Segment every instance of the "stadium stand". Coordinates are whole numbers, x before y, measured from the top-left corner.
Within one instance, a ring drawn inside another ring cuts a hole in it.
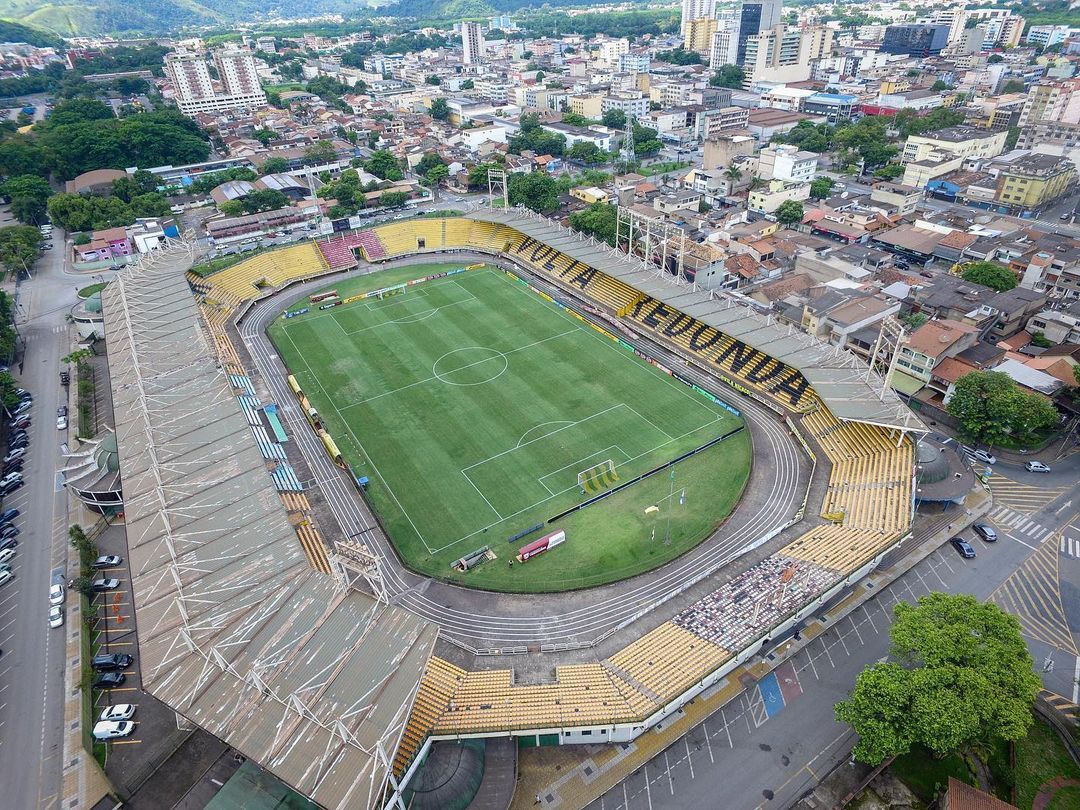
[[[371,233],[367,231],[363,232],[352,232],[333,235],[324,240],[315,241],[316,246],[322,254],[329,268],[338,270],[356,266],[357,262],[354,250],[363,245],[362,235]]]
[[[774,329],[761,327],[761,338],[784,349],[773,356],[701,320],[702,315],[730,312],[731,302],[701,304],[698,296],[661,295],[656,288],[667,284],[652,275],[644,291],[573,256],[572,237],[558,232],[557,244],[548,244],[492,217],[396,222],[319,243],[326,267],[349,266],[339,247],[357,248],[370,260],[427,251],[465,249],[508,255],[575,297],[599,307],[641,333],[719,373],[801,419],[803,429],[829,468],[829,483],[821,506],[822,522],[601,662],[557,667],[553,683],[518,684],[511,669],[467,671],[438,658],[429,659],[393,765],[399,776],[409,767],[427,737],[502,733],[642,722],[719,671],[728,671],[737,652],[768,638],[772,630],[870,566],[910,530],[913,457],[912,431],[921,429],[916,420],[884,424],[851,416],[866,382],[838,380],[833,366],[818,374],[830,396],[822,396],[799,363],[807,350],[801,340],[778,338]],[[287,279],[280,272],[272,277],[260,267],[231,268],[207,279],[190,280],[220,358],[242,372],[225,330],[231,308],[256,293],[261,277],[276,285]],[[307,556],[318,567],[318,546],[301,533],[302,493],[280,493]],[[877,417],[889,410],[860,409]]]
[[[313,277],[332,269],[324,255],[312,243],[304,243],[262,253],[191,284],[205,296],[224,304],[243,301],[254,297],[266,289],[277,287],[291,280]]]

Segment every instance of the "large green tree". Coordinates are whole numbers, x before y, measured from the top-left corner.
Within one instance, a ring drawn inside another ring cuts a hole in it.
[[[570,214],[569,224],[575,230],[592,236],[613,246],[616,240],[616,231],[617,207],[606,203],[594,203],[587,208]]]
[[[49,183],[41,176],[33,174],[15,176],[9,179],[0,186],[0,194],[10,202],[12,215],[21,222],[31,225],[37,225],[45,221],[47,199],[53,194]]]
[[[558,208],[558,189],[555,180],[545,172],[536,171],[527,174],[517,173],[511,175],[508,182],[508,198],[510,205],[522,205],[540,213],[550,213]]]
[[[450,109],[445,98],[439,97],[432,101],[430,112],[432,117],[436,120],[444,121],[448,120],[450,113]]]
[[[851,725],[860,737],[853,753],[858,760],[874,766],[919,744],[941,756],[1001,740],[1016,740],[1025,736],[1032,721],[1031,708],[1041,685],[1016,619],[991,602],[980,602],[971,595],[934,593],[920,598],[915,606],[902,601],[894,609],[895,621],[890,630],[892,662],[874,664],[860,674],[850,698],[835,705],[836,718]]]
[[[819,200],[825,199],[829,197],[835,184],[834,180],[827,176],[822,176],[814,179],[811,183],[810,194],[811,198]]]
[[[804,208],[802,202],[795,200],[786,200],[776,209],[776,217],[778,222],[783,225],[790,226],[801,222],[804,215]]]
[[[400,165],[396,157],[390,152],[386,150],[380,150],[373,153],[371,157],[365,162],[364,167],[369,173],[383,180],[395,181],[401,180],[403,176]]]
[[[626,114],[622,109],[616,108],[612,108],[603,113],[601,120],[604,126],[618,130],[624,130],[626,123]]]
[[[974,261],[964,265],[961,270],[961,275],[964,280],[989,287],[1000,292],[1010,290],[1017,286],[1016,276],[1007,268],[992,261]]]
[[[735,65],[725,65],[715,72],[708,82],[712,86],[733,89],[741,89],[745,76],[743,69]]]
[[[1023,391],[1007,374],[991,371],[981,371],[968,373],[958,379],[947,407],[948,412],[959,420],[963,434],[970,439],[993,446],[1007,440],[1028,444],[1039,432],[1052,428],[1059,420],[1057,412],[1051,403],[1042,395]]]
[[[40,252],[41,235],[37,228],[25,225],[0,227],[0,261],[8,272],[15,273],[21,270],[30,268]]]

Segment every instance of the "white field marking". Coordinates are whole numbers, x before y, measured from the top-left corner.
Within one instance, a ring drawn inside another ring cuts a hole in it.
[[[442,381],[440,377],[436,375],[412,382],[401,387],[380,393],[368,398],[351,403],[339,410],[346,410],[384,397],[391,396],[405,390],[434,381]],[[505,358],[506,356],[573,333],[576,330],[569,330],[528,344],[499,353]],[[460,371],[487,362],[493,358],[489,357],[461,367],[454,371]],[[462,347],[466,348],[481,348],[479,347]]]
[[[411,296],[409,296],[409,300],[419,297],[423,298],[427,297],[427,291],[442,286],[453,279],[446,279],[426,283],[422,285],[417,285],[417,292]],[[309,323],[313,321],[329,317],[336,320],[335,315],[340,314],[338,306],[329,310],[310,313],[302,318],[303,323]],[[288,319],[284,321],[284,332],[290,327],[294,327],[299,325],[301,321],[292,321],[292,319]],[[403,300],[392,302],[395,306],[405,302]],[[352,334],[347,332],[338,324],[339,327],[347,334]],[[467,292],[470,292],[459,285],[456,285]],[[313,306],[317,306],[324,302],[318,302]],[[345,306],[350,308],[354,305],[350,304]],[[368,311],[378,311],[374,310],[369,308]],[[280,321],[280,315],[276,317]]]
[[[629,459],[626,463],[631,463],[664,447],[673,441],[677,441],[715,423],[719,418],[714,421],[688,431],[684,434]],[[440,552],[454,545],[484,532],[499,524],[495,522],[479,528],[461,537],[435,549],[428,549],[434,553]],[[514,517],[546,503],[552,498],[545,498],[506,516],[505,520]],[[555,497],[576,488],[572,486],[555,493]]]
[[[343,416],[331,397],[327,393],[316,375],[311,370],[302,354],[286,331],[285,335],[293,346],[308,372],[336,413],[347,431],[353,442],[367,460],[373,471],[408,521],[416,534],[429,553],[434,553],[425,538],[378,468],[357,437],[348,422]]]
[[[648,364],[635,355],[618,348],[614,342],[600,334],[588,325],[568,316],[562,308],[535,295],[527,296],[544,308],[556,312],[569,321],[573,321],[579,330],[589,337],[599,342],[631,364],[634,368],[653,376]],[[669,375],[657,372],[661,379],[681,395],[694,402],[699,406],[714,414],[720,411],[733,418],[739,418],[720,406],[710,402],[700,395],[691,393],[684,384],[677,382]],[[502,272],[487,271],[501,278],[507,284],[515,284]]]
[[[515,447],[520,447],[525,439],[530,433],[538,428],[550,425],[567,425],[574,424],[572,420],[552,420],[537,424],[525,431],[519,439]],[[544,437],[550,434],[543,434]]]
[[[628,405],[625,406],[641,419],[658,431],[672,440],[673,437],[663,429],[647,418],[643,416],[635,409]]]
[[[439,381],[447,385],[459,387],[471,387],[475,385],[485,384],[496,379],[508,370],[509,364],[505,353],[488,347],[478,346],[464,346],[450,351],[436,359],[432,365],[432,373]],[[503,360],[503,368],[493,376],[475,383],[458,383],[444,378],[444,374],[452,374],[465,369],[478,366],[496,358]],[[437,371],[437,365],[443,359],[457,352],[479,350],[494,353],[486,357],[469,364],[441,373]]]

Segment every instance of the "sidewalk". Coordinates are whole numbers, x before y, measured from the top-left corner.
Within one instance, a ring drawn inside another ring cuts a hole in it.
[[[965,501],[965,509],[927,517],[903,547],[903,555],[889,554],[875,571],[854,586],[848,594],[803,629],[798,640],[790,639],[732,671],[726,678],[690,702],[681,710],[629,743],[589,746],[561,746],[556,748],[526,749],[519,754],[519,782],[512,809],[529,810],[538,794],[544,808],[581,808],[596,800],[663,752],[687,733],[748,690],[775,668],[788,660],[825,631],[935,551],[962,527],[978,520],[992,505],[990,494],[980,488],[972,492]],[[558,772],[558,777],[552,781],[552,772]]]

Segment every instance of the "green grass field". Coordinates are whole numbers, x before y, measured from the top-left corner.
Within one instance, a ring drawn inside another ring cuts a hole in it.
[[[640,573],[672,559],[698,543],[731,512],[749,474],[750,442],[744,431],[677,465],[673,482],[666,470],[512,544],[506,538],[586,499],[577,483],[578,471],[611,459],[622,483],[740,426],[740,418],[666,375],[496,269],[490,267],[410,286],[404,294],[359,302],[274,323],[268,333],[357,474],[370,477],[369,495],[406,563],[421,573],[477,587],[510,591],[549,591],[596,585]],[[342,297],[441,272],[461,265],[424,265],[385,271],[332,284]],[[567,530],[567,543],[525,564],[507,565],[520,546],[556,528]],[[498,557],[465,574],[451,569],[451,562],[484,545]],[[660,512],[645,516],[644,509],[653,504]]]

